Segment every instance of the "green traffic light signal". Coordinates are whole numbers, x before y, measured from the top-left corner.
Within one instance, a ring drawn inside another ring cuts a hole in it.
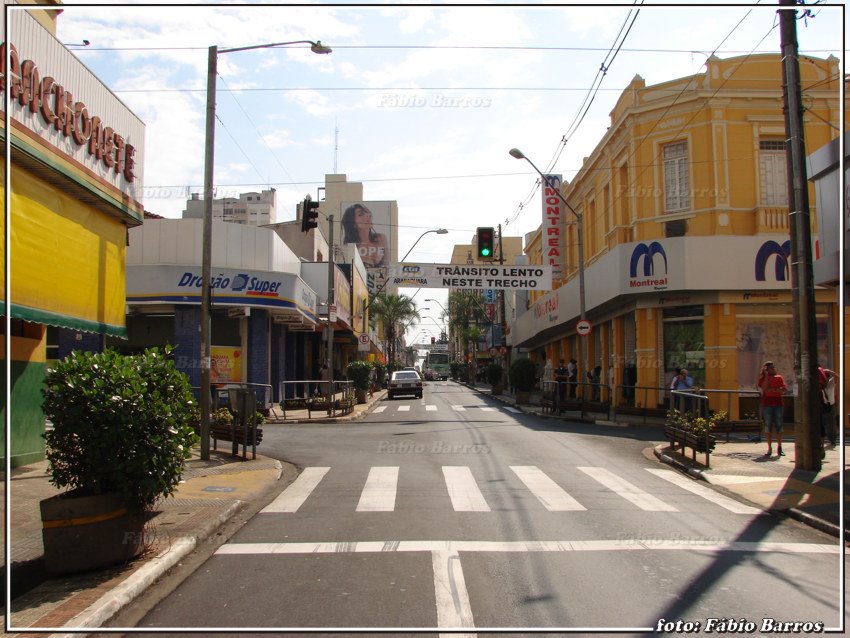
[[[490,227],[479,227],[477,230],[477,255],[479,259],[492,259],[494,252],[494,239],[495,237],[494,228]]]

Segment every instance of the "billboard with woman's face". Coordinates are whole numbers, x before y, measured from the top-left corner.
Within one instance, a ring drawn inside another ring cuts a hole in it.
[[[342,202],[341,207],[341,229],[342,243],[347,244],[351,243],[356,244],[358,252],[367,270],[368,276],[368,288],[371,295],[377,292],[385,282],[387,275],[387,266],[393,261],[392,240],[394,235],[391,202],[387,201]]]

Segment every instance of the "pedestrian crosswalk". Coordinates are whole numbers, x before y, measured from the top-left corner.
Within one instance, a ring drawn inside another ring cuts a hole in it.
[[[445,407],[455,412],[461,413],[478,411],[488,413],[498,412],[499,408],[489,406],[483,405],[449,405]],[[372,410],[372,414],[380,414],[386,412],[410,412],[413,406],[409,403],[404,404],[390,405],[382,405],[378,406]],[[438,411],[439,407],[434,404],[424,404],[426,412]],[[521,410],[508,406],[503,406],[503,409],[512,413],[521,413]]]
[[[678,512],[682,503],[695,496],[735,514],[756,515],[762,511],[746,505],[691,480],[672,470],[646,468],[645,481],[638,475],[639,486],[633,474],[628,479],[605,467],[579,466],[569,482],[574,494],[536,466],[511,465],[504,469],[510,472],[496,478],[482,476],[466,465],[447,465],[441,467],[442,480],[434,478],[435,484],[425,485],[417,480],[418,494],[443,493],[447,498],[447,505],[457,512],[491,512],[489,499],[499,499],[499,509],[504,509],[504,500],[494,493],[492,484],[508,484],[514,497],[522,488],[548,512],[583,512],[593,508],[594,503],[609,502],[611,498],[622,499],[636,509],[648,512]],[[365,473],[355,512],[395,512],[399,501],[399,482],[405,468],[398,466],[372,466]],[[297,479],[264,509],[263,513],[297,513],[310,498],[321,498],[321,483],[334,469],[330,467],[307,467]],[[348,493],[351,479],[351,469],[341,469],[333,484],[344,481]],[[512,485],[511,473],[519,482]],[[405,497],[412,498],[409,491]],[[437,480],[442,485],[437,489]]]

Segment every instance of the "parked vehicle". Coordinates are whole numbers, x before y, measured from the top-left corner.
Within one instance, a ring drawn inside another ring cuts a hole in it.
[[[418,373],[414,370],[401,370],[393,372],[388,385],[388,398],[391,399],[399,395],[407,394],[416,396],[418,398],[422,398],[423,394],[423,383]]]

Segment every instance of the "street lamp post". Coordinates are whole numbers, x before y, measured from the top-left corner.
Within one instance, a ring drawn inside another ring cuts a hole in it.
[[[310,44],[313,52],[319,54],[329,54],[333,50],[321,44],[321,41],[300,40],[296,41],[220,49],[214,45],[208,48],[207,92],[205,134],[204,207],[202,238],[202,285],[200,319],[200,373],[201,459],[209,460],[209,436],[211,392],[210,374],[211,364],[211,264],[212,232],[212,209],[214,174],[214,147],[215,127],[217,59],[219,54],[230,53],[255,49],[280,47],[295,44]]]
[[[534,169],[538,173],[545,184],[550,186],[555,192],[559,198],[575,217],[577,222],[578,260],[580,315],[582,321],[586,320],[586,309],[584,263],[583,228],[582,215],[573,209],[563,196],[559,188],[554,187],[532,161],[527,157],[517,148],[513,148],[508,152],[511,156],[517,159],[525,159]],[[587,347],[585,341],[586,337],[580,335],[579,339],[581,354],[580,366],[587,366],[586,355],[587,357]],[[579,373],[579,379],[583,378]]]

